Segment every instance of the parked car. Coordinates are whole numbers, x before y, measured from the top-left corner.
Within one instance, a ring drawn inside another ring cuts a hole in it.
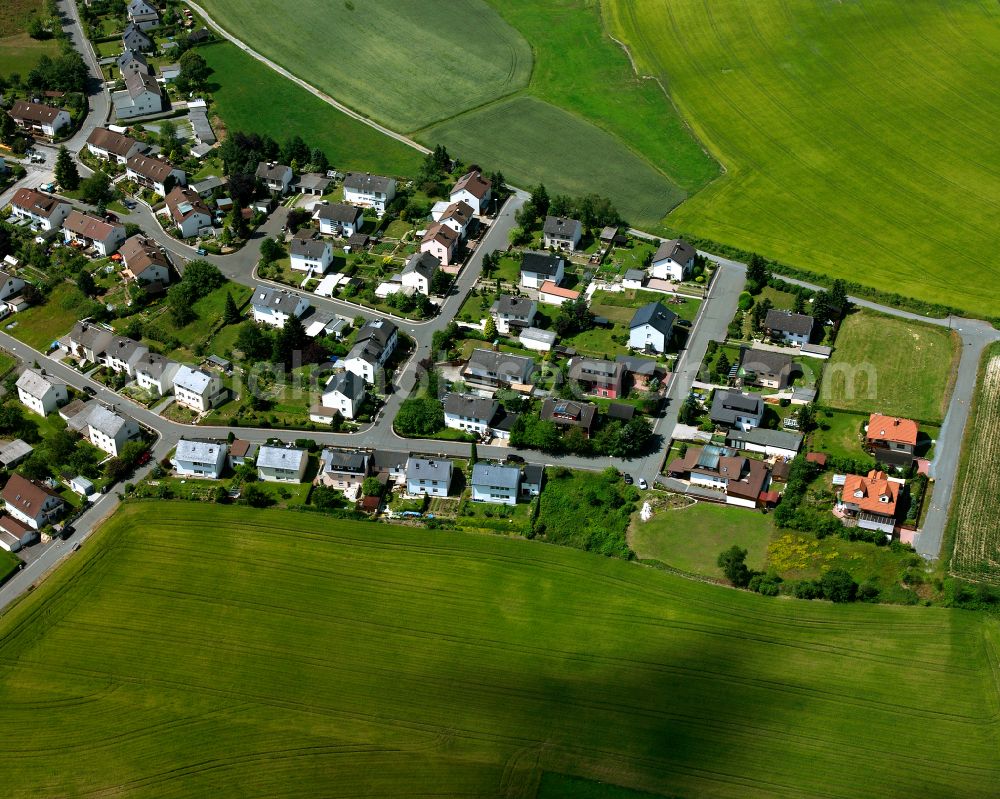
[[[105,221],[111,223],[117,223],[120,221],[117,215],[108,211],[105,215]]]
[[[643,490],[645,490],[649,487],[647,482],[644,478],[640,478],[638,481],[638,487]]]
[[[630,474],[626,473],[623,475],[623,479],[626,485],[632,485],[634,482],[633,478]]]
[[[521,456],[514,454],[509,454],[506,458],[506,462],[512,464],[525,464],[525,459]]]
[[[96,395],[96,391],[93,387],[89,386],[85,386],[83,390],[86,393],[92,397]]]

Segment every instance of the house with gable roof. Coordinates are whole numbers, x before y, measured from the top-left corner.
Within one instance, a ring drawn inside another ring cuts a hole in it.
[[[659,301],[653,301],[637,309],[630,322],[629,329],[629,348],[650,352],[663,353],[667,350],[678,315],[664,307]]]
[[[221,477],[226,467],[228,456],[228,445],[222,441],[203,439],[189,439],[181,438],[178,442],[174,455],[170,462],[178,476],[217,479]]]
[[[99,127],[94,129],[88,137],[86,144],[89,152],[98,158],[120,164],[125,164],[129,158],[140,153],[145,149],[145,145],[130,137],[103,127]]]
[[[520,491],[521,473],[520,469],[516,467],[490,464],[478,462],[474,465],[470,483],[472,501],[495,504],[515,505]]]
[[[649,272],[653,278],[680,282],[689,277],[694,266],[696,251],[689,243],[682,239],[675,239],[661,242],[652,259]]]
[[[581,242],[583,228],[579,220],[564,217],[548,216],[544,219],[543,230],[543,245],[547,248],[574,252]]]
[[[464,202],[470,206],[477,215],[481,215],[488,209],[491,198],[492,182],[483,178],[481,171],[477,169],[473,169],[461,177],[451,189],[449,197],[452,203]]]
[[[125,226],[118,224],[114,224],[73,209],[62,224],[65,243],[74,243],[85,248],[92,248],[102,257],[107,257],[115,253],[125,238]]]
[[[17,380],[16,386],[20,402],[34,412],[44,417],[56,410],[68,400],[67,384],[63,381],[46,373],[44,369],[25,368]]]
[[[345,202],[365,208],[372,208],[380,219],[383,216],[388,205],[395,197],[396,191],[396,181],[391,178],[368,173],[348,172],[344,178],[343,185]]]
[[[212,214],[198,193],[192,189],[176,185],[165,198],[165,206],[172,222],[176,225],[180,234],[184,238],[196,237],[201,229],[212,227]]]
[[[891,537],[895,529],[897,507],[904,485],[903,481],[888,477],[885,473],[879,470],[872,470],[865,476],[850,474],[846,475],[836,507],[839,514],[856,521],[858,528],[880,531]]]
[[[873,413],[869,418],[865,433],[865,449],[869,452],[881,463],[903,468],[909,467],[914,459],[919,433],[918,424],[913,420]]]
[[[401,282],[404,287],[411,287],[417,292],[429,296],[434,277],[441,264],[437,257],[428,252],[413,253],[407,260],[401,273]]]
[[[19,127],[31,134],[53,139],[61,129],[71,124],[71,117],[66,110],[40,103],[15,100],[8,113]]]
[[[60,228],[72,209],[69,203],[53,196],[33,189],[25,188],[20,188],[15,193],[11,201],[12,214],[19,219],[26,219],[39,230],[46,231],[55,230]]]

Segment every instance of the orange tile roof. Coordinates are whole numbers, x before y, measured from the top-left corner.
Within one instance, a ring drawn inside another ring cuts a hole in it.
[[[874,413],[870,417],[867,432],[867,441],[881,440],[907,444],[915,446],[917,442],[918,427],[917,423],[911,420]]]
[[[874,469],[865,477],[851,474],[846,476],[841,495],[843,502],[857,505],[861,510],[887,516],[894,516],[899,495],[900,484],[888,480],[885,473]]]
[[[540,293],[563,297],[569,299],[576,299],[580,296],[580,292],[558,286],[552,281],[546,280],[540,288]]]

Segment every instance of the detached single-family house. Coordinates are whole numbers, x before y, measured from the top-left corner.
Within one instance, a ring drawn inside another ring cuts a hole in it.
[[[277,329],[283,328],[288,319],[292,316],[299,317],[310,307],[309,303],[304,297],[279,289],[266,286],[259,286],[255,289],[251,302],[254,322],[266,324]]]
[[[259,480],[270,482],[290,482],[295,483],[303,481],[308,462],[308,452],[304,449],[283,447],[271,445],[262,445],[258,451],[256,462]]]
[[[917,423],[913,420],[874,413],[870,415],[866,430],[865,449],[869,452],[881,463],[904,468],[908,467],[912,462],[915,454],[919,430]]]
[[[456,255],[456,249],[459,242],[459,234],[443,223],[435,222],[428,228],[421,242],[420,252],[434,256],[442,267],[448,267],[454,263]]]
[[[345,370],[332,375],[327,383],[322,395],[322,404],[324,408],[334,409],[347,419],[353,419],[357,414],[364,401],[366,393],[366,385],[365,380],[354,372]]]
[[[466,238],[467,232],[474,215],[474,211],[472,207],[463,201],[450,203],[442,202],[435,205],[431,213],[432,219],[450,228],[462,239]]]
[[[606,360],[581,357],[576,357],[569,360],[567,375],[569,379],[578,383],[585,392],[599,396],[613,399],[622,395],[623,378],[625,371],[622,364]]]
[[[346,238],[355,235],[363,225],[363,212],[360,208],[353,205],[342,203],[327,203],[316,206],[312,218],[319,223],[319,229],[322,234]]]
[[[482,502],[496,504],[515,505],[518,499],[521,476],[521,471],[518,467],[476,463],[473,468],[471,483],[471,497],[474,502]]]
[[[178,442],[171,464],[179,477],[202,477],[212,479],[219,479],[225,470],[227,462],[228,448],[225,442],[210,440],[186,439],[182,438]]]
[[[71,118],[68,112],[63,109],[39,103],[16,100],[8,112],[18,127],[32,135],[53,138],[57,135],[59,130],[71,124]]]
[[[585,403],[548,397],[543,402],[540,417],[543,421],[552,421],[557,427],[567,430],[574,428],[580,429],[588,439],[591,435],[597,416],[597,406],[591,403]]]
[[[135,363],[135,376],[137,384],[143,389],[154,393],[160,396],[164,396],[172,392],[174,377],[179,367],[178,363],[154,352],[148,352]]]
[[[172,222],[178,229],[182,238],[191,238],[197,236],[201,230],[212,226],[212,214],[210,210],[196,191],[180,186],[176,186],[167,195],[165,199],[166,207]]]
[[[5,271],[0,270],[0,313],[2,313],[4,308],[11,310],[18,310],[27,304],[21,295],[26,285],[25,281],[18,277],[12,275]]]
[[[257,167],[255,175],[266,187],[269,191],[282,195],[287,193],[293,177],[293,172],[290,166],[280,164],[273,162],[260,162]]]
[[[812,316],[774,309],[769,309],[765,317],[764,326],[764,332],[770,339],[800,346],[809,343],[814,326],[814,320]]]
[[[126,49],[122,54],[118,56],[116,63],[120,72],[123,81],[131,74],[152,75],[153,71],[144,55],[138,50],[130,50]]]
[[[345,175],[343,185],[345,202],[365,208],[372,208],[380,219],[384,215],[387,205],[394,199],[396,192],[396,181],[391,178],[364,173],[349,172]]]
[[[636,310],[630,323],[629,348],[648,352],[665,353],[668,347],[677,315],[663,306],[659,301],[653,301]]]
[[[290,265],[291,270],[324,274],[332,262],[333,253],[331,243],[327,240],[321,239],[314,231],[304,235],[300,234],[295,236],[292,240],[289,247]]]
[[[503,334],[515,333],[532,326],[537,312],[537,303],[525,297],[518,297],[504,294],[499,296],[490,309],[497,331]]]
[[[134,377],[137,364],[148,352],[148,348],[133,339],[126,337],[115,337],[108,343],[103,354],[99,359],[105,367],[119,374],[125,374],[130,377]]]
[[[347,451],[328,448],[323,450],[320,456],[319,468],[314,484],[327,486],[346,492],[350,492],[359,490],[365,478],[371,474],[371,456],[366,452],[355,450]]]
[[[514,386],[524,387],[530,385],[536,368],[534,360],[528,357],[484,349],[477,349],[472,352],[468,361],[461,371],[462,379],[469,383],[493,389]]]
[[[406,262],[401,274],[401,282],[404,287],[411,287],[417,292],[429,296],[431,292],[431,286],[435,275],[441,264],[437,257],[428,252],[413,253]]]
[[[112,92],[112,100],[116,115],[118,119],[126,119],[159,113],[164,110],[163,105],[163,99],[159,85],[154,77],[149,74],[144,74],[140,71],[131,71],[125,77],[126,89]]]
[[[446,427],[481,436],[489,430],[500,406],[497,400],[470,394],[450,393],[444,400],[444,418]]]
[[[764,415],[764,404],[763,399],[759,394],[745,393],[719,389],[715,391],[709,417],[713,423],[722,427],[748,431],[759,426]]]
[[[129,22],[133,24],[142,30],[148,30],[157,27],[160,23],[159,13],[155,7],[143,0],[130,0],[127,7],[127,15]]]
[[[97,158],[124,165],[131,157],[140,153],[145,149],[145,145],[130,137],[107,128],[100,127],[94,129],[87,140],[87,150]]]
[[[544,221],[543,230],[543,243],[545,247],[572,252],[576,250],[582,238],[582,225],[579,220],[553,216],[547,216]]]
[[[452,188],[450,194],[451,203],[464,202],[470,206],[478,216],[483,214],[488,208],[490,202],[492,182],[483,178],[480,170],[472,170],[461,177]]]
[[[787,353],[756,349],[744,349],[742,355],[739,373],[746,383],[779,390],[788,386],[796,370],[793,356]]]
[[[143,234],[136,234],[124,242],[119,251],[123,259],[125,267],[122,274],[125,279],[138,282],[147,286],[167,286],[170,281],[170,263],[164,249],[160,247],[151,239],[146,238]]]
[[[125,239],[125,226],[118,224],[113,224],[73,209],[62,224],[65,242],[73,242],[85,249],[93,248],[100,257],[108,257],[116,251]]]
[[[129,417],[111,410],[100,404],[94,404],[90,409],[85,418],[87,437],[94,446],[113,456],[118,456],[126,443],[139,439],[140,435],[140,429],[137,423]]]
[[[11,475],[1,494],[6,512],[18,521],[34,530],[38,530],[53,522],[63,511],[65,504],[63,499],[54,492],[15,473]]]
[[[344,363],[345,369],[360,377],[368,384],[375,384],[378,376],[395,349],[398,339],[398,328],[391,321],[381,319],[367,321],[359,330],[352,348],[346,357]]]
[[[220,375],[201,369],[194,369],[186,365],[181,365],[175,373],[173,382],[175,399],[178,405],[189,408],[200,413],[210,410],[223,396],[225,390]]]
[[[652,259],[649,272],[653,278],[680,282],[690,276],[695,262],[696,250],[687,242],[680,238],[661,242]]]
[[[185,172],[162,159],[136,154],[127,159],[126,166],[126,176],[140,185],[150,189],[164,197],[175,185],[187,185],[187,176]]]
[[[18,378],[16,385],[20,402],[34,412],[42,416],[46,416],[68,401],[67,385],[64,381],[46,374],[44,370],[26,368]]]
[[[855,519],[859,528],[880,531],[891,537],[895,529],[897,505],[903,486],[903,481],[890,478],[882,471],[872,470],[865,476],[847,474],[835,509],[844,516]]]
[[[152,39],[144,33],[142,29],[137,25],[133,23],[129,23],[125,28],[122,35],[123,45],[124,49],[129,51],[148,52],[154,49]]]
[[[762,502],[761,494],[767,491],[770,481],[770,471],[762,461],[745,457],[726,447],[710,445],[703,447],[690,447],[682,458],[677,458],[668,465],[668,472],[671,478],[686,481],[693,487],[717,491],[725,497],[726,504],[755,508]]]
[[[105,327],[84,321],[76,323],[62,344],[70,355],[78,359],[96,363],[104,358],[104,354],[114,338],[114,332]]]
[[[520,276],[520,285],[525,288],[531,288],[540,289],[544,283],[550,282],[558,286],[564,278],[564,261],[560,256],[548,253],[530,252],[525,252],[522,257]]]
[[[406,477],[407,493],[413,495],[423,494],[437,496],[448,496],[452,473],[452,464],[449,460],[429,459],[414,457],[408,457],[406,465]]]
[[[40,230],[47,231],[59,229],[71,211],[71,205],[53,196],[33,189],[21,188],[16,191],[11,201],[12,214],[18,218],[30,220],[31,224]]]

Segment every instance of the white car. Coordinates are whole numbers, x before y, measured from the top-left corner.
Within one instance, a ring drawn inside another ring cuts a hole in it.
[[[637,484],[640,489],[645,490],[649,488],[647,481],[643,478],[638,478]]]

